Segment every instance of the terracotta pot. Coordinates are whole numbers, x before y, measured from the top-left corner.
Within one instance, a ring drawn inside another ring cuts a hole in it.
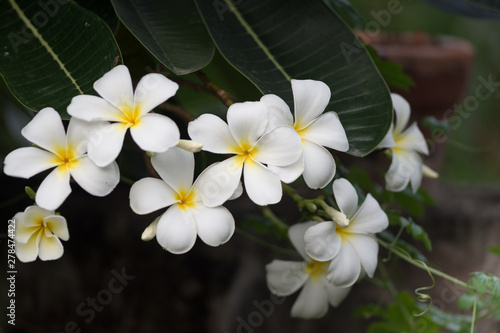
[[[474,57],[474,48],[470,43],[464,40],[448,36],[438,36],[432,37],[422,32],[397,34],[393,33],[386,33],[373,36],[361,32],[359,34],[363,41],[377,50],[379,57],[383,60],[389,60],[401,65],[404,72],[415,81],[415,86],[406,91],[396,91],[405,97],[412,106],[412,111],[417,114],[419,118],[431,115],[441,118],[443,112],[451,108],[464,97],[469,80]]]

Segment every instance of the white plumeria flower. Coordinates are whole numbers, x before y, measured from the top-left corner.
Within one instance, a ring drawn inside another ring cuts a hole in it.
[[[410,118],[410,105],[404,98],[397,94],[392,93],[391,96],[396,118],[395,125],[391,124],[390,130],[378,147],[381,148],[390,148],[392,155],[392,161],[390,167],[385,176],[387,190],[396,192],[401,191],[407,187],[410,182],[413,191],[416,192],[421,184],[423,164],[422,158],[420,154],[428,155],[429,153],[425,139],[415,121],[411,126],[404,130]]]
[[[305,251],[304,234],[309,228],[317,224],[317,222],[306,222],[291,226],[288,233],[291,241],[294,246],[304,260],[305,261],[293,261],[273,260],[270,264],[266,265],[266,278],[269,289],[275,294],[281,296],[288,296],[302,288],[300,293],[291,310],[291,316],[306,319],[323,317],[327,313],[329,304],[335,307],[339,305],[347,295],[351,289],[350,287],[345,288],[333,286],[327,279],[326,275],[330,262],[320,262],[313,259],[308,256]]]
[[[203,150],[220,154],[231,154],[235,155],[222,162],[210,166],[205,172],[210,174],[201,194],[204,203],[209,206],[219,205],[230,197],[238,186],[240,178],[243,172],[245,188],[250,199],[258,205],[265,205],[277,203],[281,200],[282,192],[280,177],[268,168],[271,166],[285,166],[294,163],[301,155],[301,145],[300,138],[294,130],[287,126],[276,127],[272,130],[265,133],[268,122],[268,110],[262,102],[246,102],[244,103],[236,103],[230,106],[227,113],[227,124],[217,116],[209,114],[204,114],[188,124],[188,133],[192,139],[203,144]]]
[[[295,180],[302,174],[307,185],[313,189],[324,188],[333,178],[336,171],[335,160],[325,147],[345,152],[349,149],[349,143],[344,129],[336,113],[332,112],[323,113],[330,100],[331,92],[328,86],[321,81],[307,80],[291,80],[292,89],[294,98],[294,118],[288,106],[280,97],[271,94],[263,96],[261,100],[268,108],[270,112],[270,120],[267,128],[271,129],[277,126],[286,125],[293,127],[301,137],[303,153],[297,162],[289,166],[271,166],[272,170],[278,173],[284,182],[289,183]]]
[[[345,287],[350,286],[356,282],[361,274],[363,269],[369,277],[373,277],[377,264],[378,244],[373,234],[383,231],[388,225],[388,218],[375,199],[369,193],[362,205],[358,209],[358,196],[354,187],[347,179],[336,179],[333,184],[333,193],[341,212],[334,214],[334,221],[322,222],[309,228],[305,234],[305,251],[312,258],[319,261],[331,261],[327,276],[330,282],[337,286]]]
[[[22,135],[39,147],[25,147],[14,150],[6,156],[4,170],[5,174],[16,177],[29,178],[41,172],[51,168],[56,167],[43,181],[37,191],[35,201],[40,207],[50,210],[56,210],[71,193],[70,176],[85,190],[89,193],[96,196],[105,196],[113,190],[120,180],[119,170],[116,163],[112,163],[105,167],[97,167],[86,154],[89,133],[95,128],[89,123],[74,118],[70,120],[66,135],[60,115],[52,108],[44,108],[21,130]]]
[[[29,206],[22,212],[17,213],[14,217],[16,229],[15,239],[16,245],[16,254],[19,260],[23,262],[30,262],[35,260],[39,256],[41,260],[54,260],[60,258],[63,254],[64,250],[62,245],[60,239],[67,241],[69,236],[66,219],[60,215],[56,215],[53,210],[47,210],[37,206]]]
[[[139,214],[147,214],[162,208],[169,207],[163,215],[149,227],[147,234],[143,235],[143,239],[148,240],[153,238],[152,233],[155,232],[157,240],[162,247],[175,254],[181,254],[190,250],[194,245],[197,235],[209,246],[218,246],[228,241],[234,233],[235,226],[233,217],[226,208],[221,206],[213,207],[206,207],[200,199],[200,185],[206,174],[202,173],[193,185],[194,161],[193,153],[174,147],[165,152],[154,155],[151,159],[152,165],[162,179],[152,178],[144,178],[135,183],[130,190],[130,205],[133,211]]]
[[[128,128],[130,128],[131,136],[140,148],[145,151],[156,152],[162,152],[178,144],[180,135],[177,125],[170,119],[163,115],[149,112],[174,95],[178,89],[178,84],[161,75],[155,73],[146,75],[139,81],[134,94],[131,77],[127,67],[120,65],[111,70],[93,84],[94,89],[102,98],[89,95],[80,95],[73,98],[67,112],[72,116],[87,121],[106,121],[101,127],[100,138],[89,143],[89,157],[99,166],[106,166],[116,159],[122,148],[125,135]]]

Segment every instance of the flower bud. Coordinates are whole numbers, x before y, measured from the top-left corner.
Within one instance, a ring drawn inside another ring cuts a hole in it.
[[[203,144],[200,143],[192,140],[188,140],[180,139],[178,145],[177,143],[177,147],[185,150],[191,152],[195,153],[201,151]]]

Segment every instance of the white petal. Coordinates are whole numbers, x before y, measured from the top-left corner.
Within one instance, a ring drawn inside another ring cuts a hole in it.
[[[193,176],[195,163],[194,154],[179,148],[174,147],[163,153],[155,154],[151,159],[151,163],[162,179],[174,190],[178,192],[183,191],[187,192],[191,189],[193,182]]]
[[[69,183],[70,179],[70,174],[65,166],[59,166],[50,173],[42,182],[36,193],[36,202],[39,206],[48,210],[56,210],[65,200],[71,192],[71,188]]]
[[[55,260],[59,258],[63,255],[64,251],[63,246],[60,241],[59,238],[52,234],[50,231],[46,230],[45,234],[41,238],[39,248],[39,255],[40,259],[45,261],[48,260]]]
[[[67,241],[69,238],[69,233],[66,220],[63,216],[57,215],[50,215],[44,218],[44,220],[47,226],[54,235],[63,240]]]
[[[25,243],[16,243],[16,249],[15,247],[16,254],[18,258],[21,262],[30,262],[36,260],[39,252],[39,246],[40,240],[42,236],[43,230],[39,229],[38,233],[33,234],[31,238]]]
[[[336,232],[336,223],[329,221],[325,222],[321,222],[307,229],[304,236],[306,254],[315,260],[320,261],[328,261],[335,257],[339,251],[341,246],[341,239]]]
[[[134,101],[136,110],[140,116],[152,110],[159,105],[175,95],[179,87],[179,85],[164,76],[164,75],[156,73],[146,74],[139,82],[134,93]]]
[[[43,221],[45,217],[55,214],[54,210],[48,210],[35,205],[33,205],[26,208],[23,218],[23,224],[28,227],[40,227],[43,225]]]
[[[110,164],[117,158],[122,148],[124,139],[128,126],[121,123],[112,123],[110,124],[104,124],[101,126],[101,130],[96,138],[90,141],[88,145],[88,154],[91,160],[98,166],[102,167]]]
[[[428,155],[429,153],[426,141],[422,133],[415,122],[407,129],[397,137],[398,148],[406,150],[411,150],[419,152],[423,154]]]
[[[312,221],[307,221],[309,222],[300,223],[292,225],[288,230],[288,236],[292,244],[299,253],[304,260],[309,261],[310,257],[306,254],[305,249],[306,245],[305,244],[304,236],[307,230],[311,227],[318,224],[318,222]]]
[[[67,109],[68,114],[76,118],[86,121],[121,121],[123,118],[123,112],[119,109],[104,99],[96,96],[88,95],[79,95],[72,98],[71,102]]]
[[[337,307],[346,297],[349,293],[352,288],[353,287],[337,287],[333,285],[327,281],[328,297],[329,302],[331,306]]]
[[[99,137],[99,131],[101,131],[101,127],[106,125],[108,122],[104,122],[96,121],[90,122],[82,120],[72,117],[69,123],[66,141],[67,151],[73,151],[74,156],[81,156],[87,153],[88,148],[88,144],[90,140],[94,140]]]
[[[239,145],[234,139],[227,124],[223,120],[216,116],[211,114],[203,114],[195,120],[190,122],[188,125],[188,131],[190,138],[203,144],[203,150],[214,153],[223,154],[234,152],[235,154],[239,149],[235,149]]]
[[[302,290],[294,304],[291,310],[291,316],[297,318],[307,319],[322,318],[328,311],[328,294],[326,285],[322,284],[319,279],[310,278],[305,284]]]
[[[196,207],[194,211],[198,235],[203,242],[210,246],[218,246],[227,242],[233,235],[235,228],[235,223],[232,215],[224,206],[209,208],[204,206],[200,203]]]
[[[249,158],[247,158],[244,164],[243,175],[244,173],[244,183],[247,194],[252,201],[258,205],[262,206],[277,203],[281,200],[282,192],[281,182],[278,175],[274,173],[261,164],[256,162]]]
[[[422,160],[419,154],[415,152],[410,152],[400,149],[392,150],[392,159],[390,167],[385,176],[386,186],[388,190],[396,192],[405,189],[408,184],[413,173],[417,172],[421,174],[422,166]]]
[[[39,230],[40,226],[39,224],[33,226],[29,226],[25,225],[24,221],[24,217],[25,213],[23,212],[19,212],[12,218],[15,222],[15,241],[19,243],[27,243],[30,238],[35,232]]]
[[[378,148],[388,148],[397,146],[396,142],[394,140],[393,134],[394,126],[395,125],[391,124],[389,130],[383,139],[379,144],[377,147]]]
[[[165,116],[158,114],[148,114],[141,117],[136,125],[132,126],[130,130],[133,139],[142,150],[153,152],[164,152],[171,147],[176,146],[179,141],[180,135],[178,127],[172,120]]]
[[[351,236],[348,241],[352,244],[358,255],[362,266],[367,275],[372,278],[377,267],[378,244],[374,237],[370,235],[357,234]]]
[[[41,172],[58,165],[57,157],[53,153],[34,147],[23,147],[13,151],[6,156],[4,162],[4,172],[6,175],[14,177],[29,178]]]
[[[361,263],[358,254],[352,245],[347,241],[343,241],[340,250],[331,263],[327,275],[329,281],[336,286],[341,287],[349,287],[355,283],[360,275],[361,271]]]
[[[391,98],[395,113],[396,124],[394,130],[394,136],[398,136],[401,133],[408,123],[410,115],[410,106],[408,102],[401,96],[395,93],[391,93]]]
[[[358,206],[358,196],[356,191],[354,187],[347,179],[342,178],[334,181],[333,186],[333,192],[337,203],[341,211],[350,219],[356,214]]]
[[[328,112],[323,114],[315,120],[306,128],[300,133],[302,138],[313,142],[319,145],[345,152],[349,149],[349,143],[344,129],[336,113],[334,112]]]
[[[21,132],[24,137],[44,149],[54,152],[64,148],[66,144],[66,136],[64,127],[60,115],[52,108],[47,107],[43,109],[23,128]]]
[[[148,178],[144,178],[134,183],[130,190],[130,205],[133,211],[138,214],[148,214],[159,209],[169,206],[178,201],[176,198],[176,192],[162,180],[149,177]]]
[[[385,212],[381,208],[378,202],[373,198],[371,194],[368,194],[365,200],[355,215],[351,220],[347,230],[352,233],[376,233],[380,232],[384,230],[388,227],[388,218]]]
[[[190,210],[183,210],[177,205],[173,205],[162,215],[157,225],[156,236],[158,243],[164,248],[170,252],[176,254],[180,254],[188,252],[193,246],[196,240],[197,233],[195,221]]]
[[[336,170],[336,165],[333,157],[330,152],[321,146],[307,140],[303,140],[302,143],[304,166],[303,178],[308,186],[312,189],[317,189],[325,187],[334,177]]]
[[[295,128],[299,130],[307,126],[319,116],[323,113],[330,100],[331,95],[330,88],[324,83],[320,81],[308,80],[297,80],[293,79],[291,82],[294,99],[295,121],[296,125]]]
[[[78,160],[78,161],[70,170],[71,175],[80,186],[89,193],[95,196],[102,197],[108,195],[116,186],[120,180],[120,175],[118,166],[115,161],[104,167],[99,167],[92,162],[88,156],[84,156]]]
[[[267,126],[268,118],[268,111],[265,105],[260,102],[245,102],[241,103],[235,103],[230,106],[227,113],[227,119],[229,128],[233,137],[240,145],[244,144],[252,147],[264,133]]]
[[[297,161],[287,166],[280,167],[272,165],[268,165],[268,169],[279,175],[281,181],[288,184],[294,181],[303,174],[304,170],[304,161],[302,155]]]
[[[292,261],[274,260],[266,266],[266,279],[268,287],[273,294],[280,296],[288,296],[295,292],[303,286],[309,276],[306,272],[306,263],[304,262]]]
[[[423,170],[422,168],[420,169],[416,169],[410,176],[410,182],[412,189],[413,192],[416,193],[421,183],[423,175]],[[419,154],[413,153],[417,156],[413,157],[416,159],[420,159],[422,167],[424,166],[424,165]]]
[[[287,166],[297,161],[302,153],[302,146],[300,137],[294,129],[288,126],[281,126],[274,129],[261,137],[255,145],[251,152],[254,159],[264,164],[279,166]]]
[[[99,95],[119,109],[123,107],[132,108],[134,100],[132,82],[128,68],[122,64],[114,68],[105,74],[100,79],[95,82],[93,86],[95,90]]]
[[[242,181],[238,182],[238,185],[236,189],[232,195],[230,196],[228,200],[234,200],[240,197],[243,193],[243,186],[241,182]]]
[[[193,186],[200,195],[204,204],[209,207],[213,207],[222,205],[226,201],[233,196],[239,185],[243,168],[243,159],[239,156],[235,156],[218,163],[214,163],[204,170],[197,179]]]
[[[265,104],[268,109],[269,113],[269,119],[266,131],[266,133],[279,126],[287,125],[288,126],[293,126],[293,117],[289,107],[281,98],[273,94],[267,94],[260,99],[261,102]]]

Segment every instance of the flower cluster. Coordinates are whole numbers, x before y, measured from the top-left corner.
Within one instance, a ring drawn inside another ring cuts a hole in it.
[[[358,196],[354,187],[350,182],[342,178],[334,181],[333,186],[333,193],[340,211],[331,208],[326,212],[331,215],[332,221],[318,222],[313,221],[293,226],[289,229],[289,238],[301,256],[305,259],[305,263],[274,261],[266,267],[268,285],[271,291],[283,297],[294,292],[304,285],[303,289],[292,309],[292,317],[315,318],[323,316],[327,311],[328,303],[336,307],[349,292],[350,288],[360,277],[366,275],[372,278],[377,266],[378,244],[373,234],[385,230],[388,225],[388,219],[376,200],[368,193],[363,203],[358,208]]]
[[[392,158],[391,164],[385,176],[386,184],[386,189],[396,192],[404,190],[410,183],[413,191],[416,192],[420,186],[423,174],[432,178],[436,178],[438,174],[423,164],[422,158],[420,154],[428,155],[429,151],[424,137],[415,122],[405,130],[410,117],[410,105],[402,96],[393,93],[391,96],[394,108],[395,116],[395,125],[392,123],[390,129],[378,147],[381,148],[389,148]]]
[[[63,256],[61,240],[69,240],[66,219],[55,213],[71,192],[71,178],[91,195],[104,196],[110,193],[121,180],[117,160],[128,128],[134,141],[149,156],[155,175],[138,180],[130,188],[130,206],[136,214],[146,214],[165,209],[142,233],[142,240],[156,239],[163,248],[174,254],[186,253],[193,247],[198,237],[209,246],[218,246],[227,242],[235,232],[235,221],[230,211],[223,206],[225,202],[240,197],[244,191],[255,204],[263,206],[280,202],[283,194],[282,183],[292,183],[302,175],[306,185],[312,189],[325,188],[336,176],[336,163],[328,148],[343,152],[350,148],[347,136],[336,112],[326,111],[331,95],[329,87],[322,82],[310,80],[291,80],[295,112],[278,96],[271,94],[263,96],[259,101],[234,103],[227,110],[226,121],[212,114],[204,114],[188,124],[187,131],[191,140],[181,140],[179,128],[170,118],[151,111],[176,94],[179,85],[160,74],[148,74],[141,79],[134,92],[129,71],[125,66],[117,66],[94,83],[94,89],[100,96],[80,95],[73,98],[67,110],[72,117],[66,131],[59,113],[51,108],[42,109],[22,131],[22,135],[36,146],[15,149],[5,159],[4,171],[7,175],[29,178],[48,169],[55,168],[42,182],[36,193],[36,204],[17,214],[17,254],[21,261],[52,260]],[[327,313],[328,305],[337,306],[346,296],[354,283],[364,276],[373,277],[377,265],[378,245],[374,235],[388,227],[388,217],[369,193],[360,205],[355,187],[345,179],[337,177],[332,186],[338,210],[322,202],[325,216],[330,216],[330,221],[311,221],[290,226],[288,237],[304,261],[289,261],[275,260],[266,266],[268,287],[276,295],[287,296],[303,288],[292,309],[292,317],[317,318]],[[420,185],[423,165],[419,153],[428,154],[423,136],[415,124],[403,132],[409,118],[409,105],[401,96],[392,94],[397,120],[379,147],[392,149],[392,163],[386,177],[388,190],[402,190],[410,182],[414,190]],[[223,159],[206,167],[194,181],[195,153],[201,150],[226,155]]]

